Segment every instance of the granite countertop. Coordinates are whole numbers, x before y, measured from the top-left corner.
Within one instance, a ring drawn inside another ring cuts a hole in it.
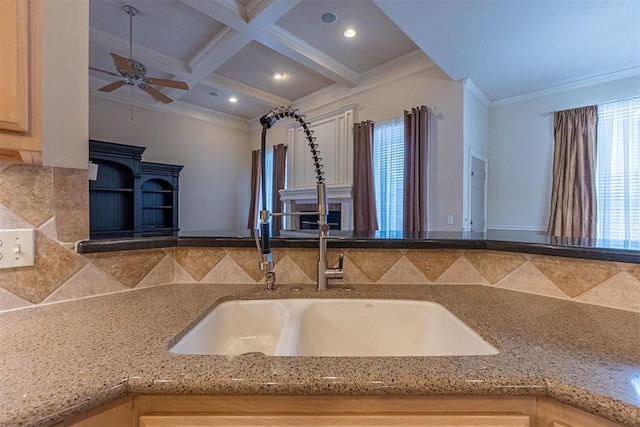
[[[0,377],[0,426],[49,426],[124,395],[173,394],[416,395],[522,395],[547,396],[625,425],[640,425],[640,314],[476,285],[380,286],[376,285],[356,286],[350,293],[339,287],[319,293],[309,286],[297,292],[287,285],[269,294],[257,285],[175,284],[0,313]],[[218,302],[230,299],[253,299],[284,297],[348,297],[407,298],[440,302],[501,351],[493,356],[348,358],[344,357],[268,357],[257,353],[233,357],[172,354],[167,347]]]

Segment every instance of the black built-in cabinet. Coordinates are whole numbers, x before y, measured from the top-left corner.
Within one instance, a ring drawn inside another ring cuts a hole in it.
[[[89,182],[90,204],[90,239],[156,236],[169,236],[178,234],[178,204],[179,176],[183,166],[140,161],[145,147],[89,140],[89,159],[98,166],[97,180]]]

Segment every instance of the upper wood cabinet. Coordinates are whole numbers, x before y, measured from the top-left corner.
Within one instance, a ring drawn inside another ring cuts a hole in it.
[[[0,5],[0,60],[0,161],[42,164],[42,86],[41,17],[40,0],[1,0]]]

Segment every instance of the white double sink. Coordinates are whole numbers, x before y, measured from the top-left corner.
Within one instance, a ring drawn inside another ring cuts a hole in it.
[[[467,325],[440,304],[426,301],[362,299],[274,299],[267,300],[233,301],[221,303],[183,336],[170,350],[175,353],[189,354],[239,355],[245,353],[258,352],[275,356],[353,356],[357,357],[378,356],[452,356],[493,355],[499,352]]]

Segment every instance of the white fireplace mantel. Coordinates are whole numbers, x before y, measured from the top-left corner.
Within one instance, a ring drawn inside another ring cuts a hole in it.
[[[353,208],[352,199],[352,184],[346,184],[344,185],[327,185],[326,189],[327,203],[332,204],[340,203],[341,207],[341,222],[343,230],[353,230],[352,215]],[[317,187],[312,187],[285,189],[279,191],[281,199],[284,205],[284,212],[296,212],[295,205],[304,204],[317,204]],[[297,221],[284,221],[284,230],[295,230]]]

